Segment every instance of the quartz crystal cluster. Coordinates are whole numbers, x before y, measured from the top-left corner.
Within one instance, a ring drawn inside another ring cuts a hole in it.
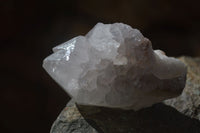
[[[185,86],[187,67],[180,61],[172,57],[167,57],[163,51],[159,50],[153,50],[152,47],[151,42],[141,34],[139,30],[133,28],[125,24],[121,23],[107,24],[99,23],[90,31],[84,36],[78,36],[64,43],[53,48],[53,53],[44,60],[43,65],[45,69],[56,82],[79,104],[85,105],[100,106],[114,108],[131,109],[136,110],[150,106],[155,103],[180,95]]]

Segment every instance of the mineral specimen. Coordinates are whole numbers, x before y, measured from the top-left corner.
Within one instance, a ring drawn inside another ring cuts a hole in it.
[[[150,106],[155,103],[177,96],[181,93],[185,85],[187,69],[185,65],[180,61],[172,57],[167,57],[163,51],[159,50],[153,50],[152,47],[151,42],[141,34],[139,30],[133,28],[125,24],[121,23],[107,24],[99,23],[85,36],[79,36],[53,48],[54,53],[46,58],[43,63],[43,66],[46,70],[57,83],[79,104],[85,105],[102,106],[113,108],[118,108],[138,110],[139,109]]]

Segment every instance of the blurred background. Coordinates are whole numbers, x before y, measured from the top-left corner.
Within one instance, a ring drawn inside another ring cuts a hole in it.
[[[139,29],[144,35],[152,41],[154,49],[161,49],[165,51],[168,56],[179,56],[183,55],[192,56],[200,56],[200,12],[199,1],[189,0],[0,0],[0,60],[0,69],[1,73],[0,80],[1,85],[0,94],[0,101],[1,105],[0,112],[0,128],[2,133],[48,133],[53,122],[69,100],[68,96],[47,74],[42,67],[42,60],[52,52],[51,48],[76,36],[85,34],[98,22],[108,23],[121,22],[128,24],[135,28]]]

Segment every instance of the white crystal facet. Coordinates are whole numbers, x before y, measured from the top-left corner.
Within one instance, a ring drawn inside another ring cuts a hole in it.
[[[136,110],[150,106],[153,104],[172,97],[178,96],[182,91],[185,85],[186,76],[187,70],[185,65],[180,61],[172,57],[167,57],[163,51],[159,50],[153,50],[152,47],[151,42],[141,34],[139,30],[131,28],[131,27],[125,24],[121,23],[107,24],[99,23],[85,36],[79,36],[53,48],[54,53],[46,58],[43,63],[43,67],[60,86],[79,104],[101,106],[116,108],[132,109]]]

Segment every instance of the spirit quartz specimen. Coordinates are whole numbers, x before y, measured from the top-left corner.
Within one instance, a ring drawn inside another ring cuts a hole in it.
[[[133,28],[125,24],[121,23],[108,24],[98,23],[91,31],[84,36],[79,36],[53,48],[53,53],[44,60],[43,66],[48,73],[78,104],[86,105],[99,106],[114,108],[131,109],[136,110],[150,106],[155,103],[180,95],[185,85],[187,69],[185,65],[180,61],[172,57],[167,57],[163,51],[159,50],[153,50],[152,47],[151,42],[141,34],[139,30]]]

